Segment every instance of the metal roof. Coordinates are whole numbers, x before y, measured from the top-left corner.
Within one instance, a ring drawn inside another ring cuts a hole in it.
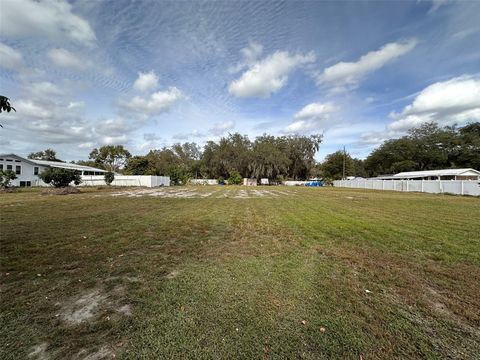
[[[107,171],[105,170],[88,166],[81,165],[70,163],[43,160],[29,159],[39,165],[60,168],[75,170],[84,171],[90,171],[101,172],[103,173]]]
[[[71,163],[52,161],[41,160],[24,158],[15,154],[0,154],[0,157],[15,157],[29,163],[38,165],[45,166],[60,168],[75,170],[82,171],[89,171],[100,172],[104,173],[107,171],[102,169],[81,165]]]
[[[412,177],[447,176],[480,176],[480,171],[470,168],[465,168],[463,169],[451,169],[433,170],[423,171],[403,172],[393,175],[392,178],[407,178]]]

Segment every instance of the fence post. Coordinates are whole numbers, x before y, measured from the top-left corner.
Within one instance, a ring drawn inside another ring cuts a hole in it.
[[[409,190],[409,182],[410,181],[406,180],[406,184],[407,184],[406,189],[407,193]]]
[[[464,182],[462,179],[461,184],[461,195],[464,195]]]
[[[422,179],[421,182],[421,192],[424,192],[424,179]]]

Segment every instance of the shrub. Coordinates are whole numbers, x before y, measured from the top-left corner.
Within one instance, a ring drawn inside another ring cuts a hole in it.
[[[218,180],[217,179],[219,185],[225,185],[225,179],[223,177],[219,177]]]
[[[106,172],[104,176],[104,181],[105,179],[106,184],[110,186],[113,181],[114,181],[115,177],[114,173],[109,171],[107,172]]]
[[[17,178],[16,174],[11,170],[6,170],[4,171],[0,170],[0,188],[5,189],[10,187],[10,185],[11,181]]]
[[[81,178],[80,174],[76,171],[68,169],[56,168],[48,168],[38,176],[47,184],[51,184],[55,187],[59,188],[60,187],[67,187],[72,181],[75,185],[79,185],[81,182]]]
[[[173,185],[186,185],[189,181],[191,179],[191,175],[187,168],[183,166],[173,166],[168,169],[166,173],[170,178],[171,181]]]
[[[235,170],[230,173],[230,176],[227,183],[237,185],[242,183],[242,177],[238,171]]]

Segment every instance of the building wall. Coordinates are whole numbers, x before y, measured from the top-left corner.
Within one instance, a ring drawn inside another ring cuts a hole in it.
[[[13,171],[16,172],[18,166],[20,166],[20,174],[16,174],[17,178],[10,183],[14,186],[26,185],[27,182],[30,182],[30,186],[43,186],[47,185],[40,180],[39,176],[34,174],[34,167],[38,168],[38,175],[47,168],[39,165],[34,165],[23,160],[15,156],[8,156],[6,157],[0,157],[0,170],[3,166],[3,170],[7,170],[9,165],[11,166]]]

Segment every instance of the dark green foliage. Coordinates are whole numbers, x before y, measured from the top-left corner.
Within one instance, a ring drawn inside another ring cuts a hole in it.
[[[46,184],[51,184],[55,187],[59,188],[60,187],[64,187],[69,186],[69,184],[73,182],[75,185],[79,185],[81,182],[81,178],[80,174],[76,171],[68,169],[56,168],[48,168],[42,172],[39,176]]]
[[[366,172],[370,176],[375,176],[383,174],[392,174],[404,171],[431,170],[446,168],[480,168],[480,123],[476,122],[460,128],[454,126],[440,127],[434,123],[428,123],[410,130],[407,135],[397,139],[387,140],[370,154],[364,162]]]
[[[114,181],[115,175],[114,173],[109,171],[110,172],[106,172],[104,176],[105,181],[107,185],[112,185],[110,184]]]
[[[63,161],[61,160],[56,157],[56,152],[52,149],[45,149],[47,150],[31,153],[28,155],[28,159],[35,159],[40,160],[55,161],[59,162]]]
[[[187,184],[190,179],[192,178],[191,174],[186,166],[182,165],[174,165],[167,169],[165,173],[165,175],[170,177],[170,180],[173,185],[183,185]]]
[[[230,173],[230,175],[228,179],[228,183],[231,185],[238,185],[242,183],[242,177],[240,173],[238,171],[234,170]]]
[[[354,176],[355,170],[355,164],[353,159],[348,153],[344,155],[343,151],[339,150],[339,151],[328,155],[325,160],[321,167],[323,171],[323,177],[329,178],[335,180],[342,179],[343,173],[343,168],[344,156],[345,158],[345,176]]]
[[[16,113],[16,109],[10,105],[9,98],[8,98],[4,96],[0,96],[0,113],[3,111],[11,112],[9,111],[14,110]],[[0,127],[4,127],[1,125],[0,123]]]
[[[136,156],[129,158],[124,170],[125,174],[146,175],[164,175],[176,177],[174,182],[184,183],[181,179],[194,178],[230,178],[232,171],[237,171],[241,177],[266,178],[273,180],[280,178],[306,179],[313,174],[316,166],[314,156],[318,150],[321,142],[321,135],[308,136],[289,136],[277,137],[265,135],[256,138],[254,142],[250,141],[248,137],[236,133],[220,139],[218,143],[211,141],[207,141],[202,153],[195,143],[174,144],[173,146],[150,151],[146,156]]]
[[[11,181],[17,178],[16,173],[11,170],[0,170],[0,188],[1,188],[5,189],[10,187],[10,185]]]

